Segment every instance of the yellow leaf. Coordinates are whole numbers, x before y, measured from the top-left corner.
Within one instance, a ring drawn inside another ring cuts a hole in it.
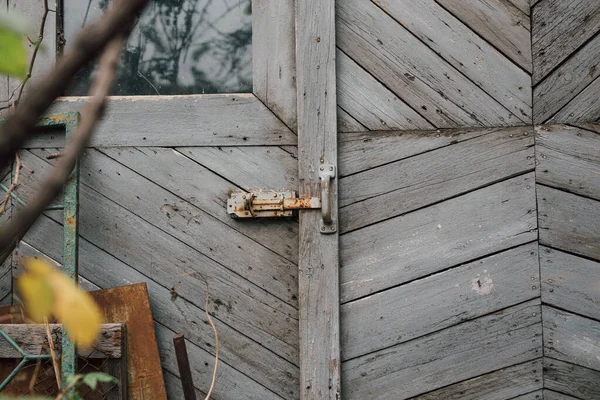
[[[35,323],[43,323],[44,317],[49,318],[52,307],[53,299],[52,289],[45,279],[33,273],[25,273],[19,277],[17,284],[29,316]]]
[[[100,310],[89,294],[81,290],[74,282],[61,272],[55,269],[43,259],[29,258],[24,261],[26,272],[19,279],[19,287],[26,298],[26,306],[30,314],[38,316],[45,312],[41,319],[50,312],[62,323],[72,339],[78,346],[89,347],[93,345],[100,331],[100,326],[102,319]],[[44,288],[50,293],[50,297],[44,296],[38,299],[38,292]],[[21,285],[25,286],[25,292],[21,289]],[[29,309],[32,304],[35,309]]]

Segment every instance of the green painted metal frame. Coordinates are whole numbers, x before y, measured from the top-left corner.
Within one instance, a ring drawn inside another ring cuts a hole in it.
[[[64,225],[63,238],[63,259],[62,270],[77,284],[78,268],[78,220],[79,198],[79,162],[77,162],[64,188],[64,196],[63,205],[51,206],[46,209],[63,209],[63,221]],[[68,332],[63,328],[62,339],[61,370],[62,386],[66,388],[68,378],[75,375],[77,371],[77,354],[75,344],[69,339]],[[36,127],[61,128],[65,129],[66,144],[79,123],[79,112],[71,112],[47,116],[40,119]],[[0,335],[12,345],[23,357],[22,361],[0,385],[1,392],[29,360],[48,359],[48,355],[28,355],[0,328]],[[14,199],[23,205],[26,203],[16,195],[12,195]],[[7,191],[5,186],[1,184],[0,189]]]

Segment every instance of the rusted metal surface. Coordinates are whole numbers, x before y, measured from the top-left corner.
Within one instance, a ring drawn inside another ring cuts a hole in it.
[[[184,400],[196,400],[196,395],[187,351],[185,342],[185,338],[183,334],[178,334],[173,337],[173,342],[174,346],[183,389]]]
[[[120,322],[127,324],[127,354],[128,384],[128,400],[166,400],[166,392],[154,329],[147,288],[145,282],[136,284],[91,292],[90,293],[100,307],[104,314],[105,322]]]
[[[294,211],[302,209],[317,209],[321,208],[321,200],[317,197],[297,198],[295,191],[276,191],[254,190],[249,192],[231,192],[227,204],[227,211],[232,217],[239,218],[262,218],[285,217],[293,217]]]

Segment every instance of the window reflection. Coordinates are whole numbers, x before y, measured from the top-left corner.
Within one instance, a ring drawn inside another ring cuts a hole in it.
[[[121,70],[113,90],[114,95],[155,95],[252,92],[251,47],[251,0],[152,0],[133,28],[123,53]],[[108,5],[109,0],[63,0],[64,47],[68,48],[81,28],[100,17]],[[67,95],[86,95],[94,72],[94,66],[90,66],[77,75]]]

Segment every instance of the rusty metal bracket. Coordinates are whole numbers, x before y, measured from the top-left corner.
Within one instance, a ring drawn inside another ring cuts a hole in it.
[[[322,164],[319,168],[319,175],[321,186],[321,193],[322,209],[321,207],[322,218],[320,221],[320,232],[324,234],[331,234],[337,232],[337,221],[333,218],[332,211],[331,184],[331,180],[336,177],[336,166],[333,164]]]
[[[280,191],[258,190],[253,190],[249,192],[232,192],[227,202],[227,210],[230,215],[235,218],[262,218],[285,217],[292,217],[295,210],[303,209],[317,209],[321,208],[321,201],[318,197],[302,198],[296,198],[296,191]]]

